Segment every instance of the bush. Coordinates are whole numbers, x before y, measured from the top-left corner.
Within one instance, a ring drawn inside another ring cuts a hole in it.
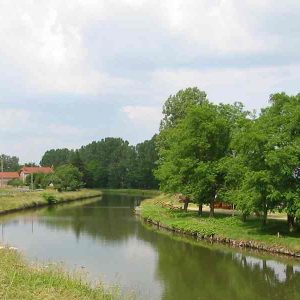
[[[20,186],[24,186],[24,184],[22,180],[18,179],[11,179],[13,180],[9,180],[7,184],[11,186],[17,187]]]
[[[58,201],[56,197],[52,194],[46,193],[45,194],[44,192],[43,197],[47,202],[49,205],[56,204]]]
[[[78,169],[79,168],[72,166],[74,165],[64,165],[59,167],[58,167],[55,172],[55,180],[53,181],[55,188],[59,191],[75,191],[80,189],[83,185],[82,179],[83,175],[82,174]]]

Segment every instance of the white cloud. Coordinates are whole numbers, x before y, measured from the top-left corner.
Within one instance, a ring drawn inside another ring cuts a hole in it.
[[[234,68],[195,70],[184,69],[178,70],[161,70],[154,73],[152,79],[157,87],[160,87],[173,93],[181,89],[191,86],[197,86],[208,93],[209,99],[216,102],[228,102],[243,101],[247,108],[253,109],[266,106],[268,103],[269,95],[276,92],[280,92],[288,90],[295,94],[298,93],[296,83],[300,78],[300,65],[284,66],[280,68],[274,67]]]
[[[223,1],[201,0],[203,1],[195,0],[186,1],[178,0],[163,1],[164,10],[166,14],[166,18],[172,31],[177,34],[180,33],[185,37],[187,43],[192,43],[198,46],[197,50],[203,52],[215,51],[216,53],[230,53],[255,52],[263,49],[268,41],[259,40],[256,35],[252,34],[251,30],[244,21],[243,19],[247,13],[246,9],[242,12],[237,9],[237,1],[231,0]],[[245,3],[245,8],[248,6]]]
[[[140,1],[134,0],[85,0],[21,1],[15,0],[5,1],[1,0],[0,34],[0,59],[18,70],[30,91],[37,93],[65,93],[89,95],[105,94],[114,92],[116,88],[134,90],[134,83],[126,77],[120,77],[113,75],[100,66],[108,58],[99,50],[99,63],[97,67],[89,62],[90,49],[86,48],[85,39],[86,31],[96,25],[100,26],[110,21],[132,23],[127,29],[134,33],[141,24],[134,23],[129,16],[145,16],[136,20],[140,22],[156,22],[152,27],[164,28],[165,36],[175,38],[186,51],[181,54],[196,58],[204,54],[225,55],[264,53],[269,50],[283,45],[280,39],[272,34],[261,35],[257,30],[257,24],[262,18],[255,19],[253,15],[262,16],[270,10],[276,14],[282,9],[287,15],[297,8],[296,3],[291,6],[275,3],[269,0],[259,1],[243,1],[242,6],[240,0],[187,0]],[[119,37],[115,36],[114,25],[107,28],[111,37],[109,42],[113,44]],[[138,55],[143,55],[143,47],[139,48],[136,59],[139,60]],[[106,44],[108,40],[101,40],[100,43]],[[97,32],[93,38],[97,39]],[[286,42],[284,47],[289,47]]]
[[[160,107],[148,106],[126,106],[122,108],[122,110],[133,123],[150,128],[157,129],[159,125],[160,121],[162,117],[161,109]]]
[[[86,1],[84,5],[81,1],[58,1],[19,1],[13,0],[2,3],[1,7],[0,30],[0,51],[1,59],[18,68],[23,75],[24,80],[30,89],[37,93],[61,93],[84,94],[97,94],[115,87],[127,85],[130,80],[119,78],[113,78],[108,74],[95,69],[87,63],[88,52],[83,42],[83,31],[94,19],[98,12],[101,16],[102,4],[94,1]]]

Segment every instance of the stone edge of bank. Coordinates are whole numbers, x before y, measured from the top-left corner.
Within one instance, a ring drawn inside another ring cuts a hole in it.
[[[135,214],[141,217],[144,222],[153,225],[157,226],[157,228],[167,230],[167,231],[195,238],[195,240],[200,241],[206,241],[214,243],[226,244],[236,248],[244,249],[257,250],[271,253],[276,254],[288,256],[296,258],[300,258],[300,253],[293,251],[282,246],[273,246],[275,245],[270,246],[253,240],[246,240],[248,241],[239,240],[223,237],[218,236],[214,234],[212,235],[208,235],[202,234],[198,232],[194,232],[173,227],[147,217],[143,217],[142,210],[141,206],[135,209]]]

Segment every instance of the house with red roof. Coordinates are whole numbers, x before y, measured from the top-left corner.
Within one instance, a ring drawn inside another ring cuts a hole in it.
[[[7,185],[7,183],[11,180],[15,179],[19,179],[20,177],[18,172],[0,172],[0,187],[8,186]]]
[[[25,181],[27,176],[33,174],[40,173],[47,174],[54,173],[54,171],[52,167],[23,167],[19,172],[19,177],[24,183]]]

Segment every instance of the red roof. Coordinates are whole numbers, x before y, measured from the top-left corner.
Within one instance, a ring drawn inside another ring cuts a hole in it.
[[[12,179],[19,178],[19,173],[17,172],[0,172],[0,178],[7,179]]]
[[[54,171],[52,167],[24,167],[20,170],[20,172],[24,172],[26,174],[43,173],[46,174],[51,173],[55,172]]]

